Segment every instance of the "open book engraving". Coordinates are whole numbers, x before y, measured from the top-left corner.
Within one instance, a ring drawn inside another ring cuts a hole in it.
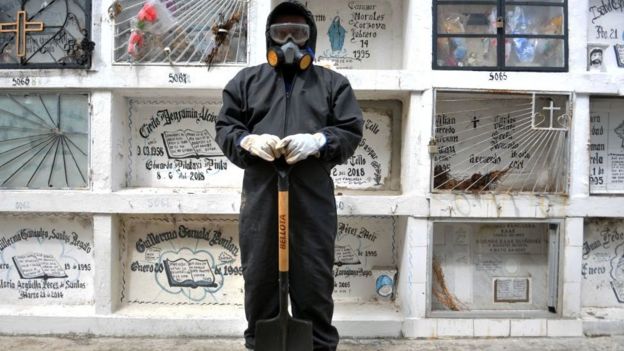
[[[164,265],[168,281],[171,287],[189,287],[193,288],[202,287],[217,287],[215,280],[215,276],[208,261],[195,259],[188,260],[181,258],[173,261],[167,259],[164,261]]]
[[[336,245],[335,248],[335,255],[334,264],[338,266],[347,265],[356,265],[361,263],[358,257],[350,246],[346,246]]]
[[[187,130],[166,131],[162,133],[162,136],[167,154],[170,159],[197,158],[201,157],[224,156],[214,140],[207,130],[197,131],[186,129]]]
[[[13,257],[13,262],[14,262],[21,279],[39,279],[62,278],[67,278],[68,276],[56,260],[53,255],[38,253],[32,253]]]

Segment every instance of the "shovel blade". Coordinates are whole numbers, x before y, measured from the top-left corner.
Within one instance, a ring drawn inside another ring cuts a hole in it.
[[[283,320],[278,317],[272,319],[256,321],[255,345],[254,351],[313,351],[313,343],[312,322],[293,318],[289,316],[287,320]]]

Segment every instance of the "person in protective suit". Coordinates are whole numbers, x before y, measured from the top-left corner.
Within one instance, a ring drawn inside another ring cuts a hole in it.
[[[229,160],[245,170],[242,190],[239,227],[243,275],[245,282],[245,309],[248,325],[244,334],[247,348],[253,349],[256,321],[275,317],[278,313],[278,269],[277,176],[273,161],[283,156],[291,166],[289,199],[290,209],[290,295],[293,317],[313,322],[314,350],[335,350],[339,340],[338,332],[332,324],[333,306],[332,294],[334,286],[333,271],[335,237],[337,229],[337,220],[334,187],[330,172],[335,165],[343,163],[353,154],[361,139],[363,122],[362,113],[347,79],[338,73],[312,64],[317,31],[312,13],[300,3],[293,1],[280,3],[268,16],[266,31],[268,63],[242,69],[227,85],[223,92],[223,105],[216,124],[217,135],[216,140]]]

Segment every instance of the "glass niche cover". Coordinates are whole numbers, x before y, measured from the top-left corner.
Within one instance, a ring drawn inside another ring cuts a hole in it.
[[[569,95],[535,93],[495,93],[436,91],[435,98],[434,138],[430,143],[430,151],[433,156],[433,190],[437,192],[459,192],[482,193],[486,192],[507,193],[529,192],[534,193],[566,193],[567,187],[570,110]]]
[[[530,71],[567,71],[567,58],[568,54],[567,41],[568,34],[567,23],[567,0],[533,1],[516,1],[504,0],[474,1],[470,0],[456,1],[448,1],[436,0],[434,4],[434,56],[433,69],[501,70]]]
[[[1,0],[0,5],[0,68],[89,68],[95,44],[91,40],[91,0]]]
[[[84,188],[88,186],[89,144],[89,106],[87,94],[36,93],[5,93],[0,95],[0,188],[18,189],[23,188],[53,189]]]
[[[215,64],[239,64],[247,62],[247,50],[248,0],[114,0],[109,8],[109,16],[115,20],[115,37],[114,60],[119,63],[126,62],[138,64],[160,63],[185,65],[190,64],[198,65],[205,64],[209,66]]]
[[[498,222],[483,223],[471,222],[434,222],[432,273],[432,294],[431,311],[474,312],[499,311],[555,311],[557,306],[558,253],[558,225],[544,222],[516,222],[512,223]]]

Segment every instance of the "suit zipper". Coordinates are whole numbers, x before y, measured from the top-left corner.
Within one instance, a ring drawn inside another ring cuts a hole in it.
[[[286,100],[285,104],[286,104],[285,110],[284,127],[284,134],[283,132],[284,137],[289,136],[286,134],[288,129],[287,128],[289,112],[290,103],[290,99],[292,91],[293,91],[296,79],[296,73],[291,83],[290,89],[286,89],[285,78],[284,81],[284,85]]]

